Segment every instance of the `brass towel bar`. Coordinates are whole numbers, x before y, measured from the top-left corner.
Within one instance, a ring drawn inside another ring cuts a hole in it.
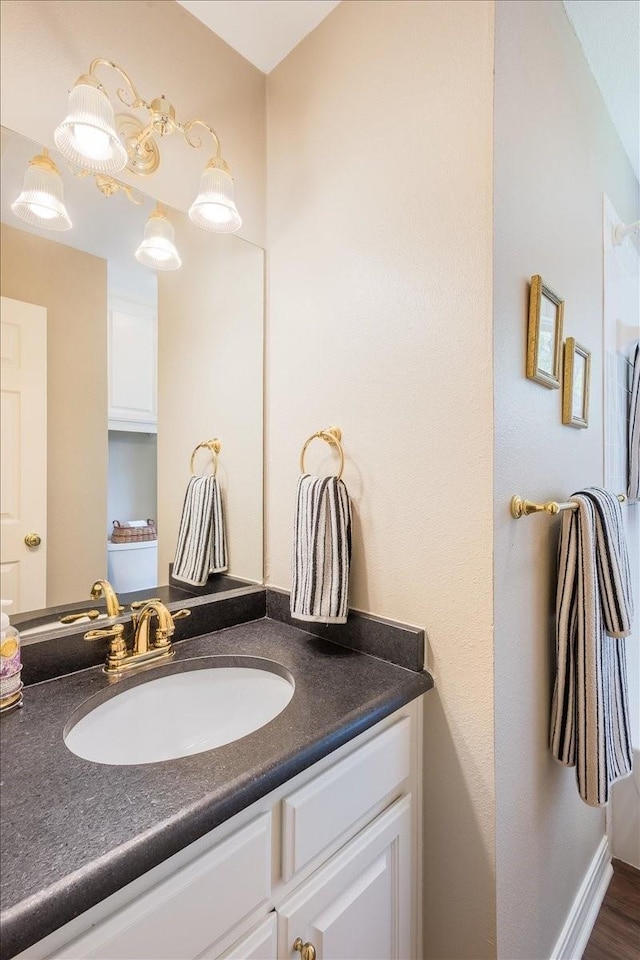
[[[307,448],[314,439],[320,439],[330,445],[336,447],[340,458],[340,466],[336,477],[340,479],[344,469],[344,454],[341,442],[342,438],[342,432],[340,427],[332,426],[325,429],[317,431],[307,438],[302,448],[299,461],[301,474],[305,474],[304,459]]]
[[[199,449],[204,448],[210,450],[213,458],[213,477],[217,475],[218,457],[221,447],[221,443],[218,438],[214,438],[211,440],[203,441],[197,444],[192,453],[190,461],[190,471],[192,478],[196,475],[194,471],[194,463],[196,454]]]
[[[524,499],[520,496],[514,495],[511,499],[510,503],[511,515],[515,519],[541,512],[546,512],[547,514],[554,515],[566,510],[576,510],[579,504],[575,501],[569,501],[561,502],[555,501],[537,502]],[[622,503],[627,502],[627,497],[623,494],[618,494],[617,499]]]

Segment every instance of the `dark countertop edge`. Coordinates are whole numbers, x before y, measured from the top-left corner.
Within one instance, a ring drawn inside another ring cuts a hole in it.
[[[388,695],[383,701],[369,707],[363,715],[358,710],[343,719],[340,729],[329,732],[318,740],[304,747],[296,755],[281,760],[276,766],[236,787],[234,783],[229,783],[225,796],[212,801],[205,796],[201,800],[102,857],[35,895],[24,900],[3,912],[0,918],[0,940],[3,958],[9,959],[55,931],[214,829],[391,714],[428,691],[434,685],[431,676],[425,671],[420,674],[404,671],[415,678],[415,690]],[[79,909],[64,910],[69,901],[68,891],[75,881],[81,882],[83,903]],[[37,930],[36,938],[28,934]],[[109,882],[105,883],[105,875],[109,875]],[[37,923],[33,922],[37,910]]]

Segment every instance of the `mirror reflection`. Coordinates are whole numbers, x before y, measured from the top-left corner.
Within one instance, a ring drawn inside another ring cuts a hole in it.
[[[132,187],[105,196],[92,176],[79,175],[60,155],[3,128],[2,133],[1,283],[2,307],[2,596],[13,600],[12,615],[49,608],[101,606],[89,601],[91,585],[106,577],[120,594],[159,595],[158,586],[168,584],[190,475],[216,476],[216,521],[225,547],[223,557],[219,541],[211,547],[211,564],[194,572],[182,564],[180,587],[211,593],[262,580],[262,412],[263,250],[237,237],[200,231],[182,212],[158,206],[153,198]],[[12,206],[21,195],[33,157],[44,157],[42,174],[54,163],[64,187],[63,204],[70,228],[59,210],[40,205],[40,217],[63,225],[53,231],[17,216]],[[144,242],[156,255],[179,256],[180,268],[155,271],[135,257]],[[213,480],[201,485],[211,491]]]

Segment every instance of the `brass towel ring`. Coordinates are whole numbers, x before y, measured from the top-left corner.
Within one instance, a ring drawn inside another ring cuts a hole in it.
[[[344,468],[344,454],[341,442],[342,438],[342,430],[338,427],[333,426],[314,433],[306,440],[302,448],[300,456],[300,470],[303,475],[306,471],[304,465],[304,459],[307,448],[314,439],[320,439],[330,445],[336,447],[340,458],[340,466],[337,475],[337,479],[341,478]]]
[[[215,477],[217,473],[218,463],[218,457],[221,447],[221,441],[217,438],[214,439],[198,443],[192,453],[190,461],[190,472],[192,477],[196,476],[194,469],[194,463],[196,454],[199,449],[204,448],[210,450],[213,460],[213,471],[212,476]]]

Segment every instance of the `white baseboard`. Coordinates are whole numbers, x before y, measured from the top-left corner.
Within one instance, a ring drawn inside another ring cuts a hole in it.
[[[581,960],[613,873],[608,837],[604,836],[599,845],[573,902],[560,935],[551,954],[551,960]]]

